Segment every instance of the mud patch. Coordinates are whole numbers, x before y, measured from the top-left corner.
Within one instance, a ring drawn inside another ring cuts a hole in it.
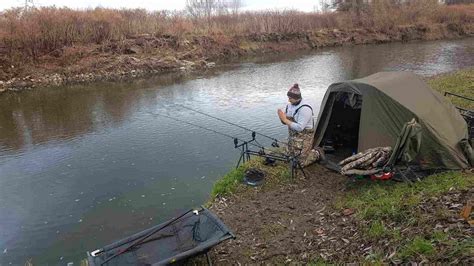
[[[279,186],[269,191],[262,189],[254,189],[238,195],[234,195],[228,198],[221,198],[216,200],[211,208],[234,232],[238,238],[214,249],[214,257],[217,263],[235,263],[276,262],[283,263],[292,261],[307,262],[323,257],[328,259],[337,255],[337,250],[344,248],[348,249],[351,244],[348,238],[357,234],[357,230],[350,217],[336,211],[329,206],[335,198],[344,191],[347,178],[317,165],[308,168],[309,179],[296,179],[288,184]]]

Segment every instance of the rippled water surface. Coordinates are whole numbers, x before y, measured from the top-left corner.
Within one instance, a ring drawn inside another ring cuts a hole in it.
[[[249,132],[189,111],[179,105],[184,105],[278,138],[285,138],[286,130],[276,117],[276,109],[285,105],[287,89],[295,82],[299,83],[304,97],[312,102],[317,112],[326,88],[333,82],[361,77],[383,70],[411,70],[421,75],[429,76],[474,65],[474,39],[459,40],[401,44],[372,45],[319,50],[311,53],[259,58],[215,69],[206,73],[186,75],[174,74],[127,83],[100,83],[89,85],[42,89],[0,95],[0,265],[22,264],[30,257],[35,264],[64,264],[84,258],[86,250],[93,250],[105,244],[160,222],[182,210],[205,203],[214,182],[234,166],[239,154],[234,148],[232,139],[180,122],[186,121],[242,138],[249,138]],[[263,139],[258,140],[263,144],[269,144]],[[175,120],[154,114],[170,116]]]

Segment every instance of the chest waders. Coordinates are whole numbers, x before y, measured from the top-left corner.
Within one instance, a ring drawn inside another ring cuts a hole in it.
[[[312,152],[312,144],[314,133],[314,129],[305,129],[299,132],[294,130],[289,127],[288,150],[288,154],[292,156],[299,155],[298,160],[303,167],[307,166],[313,163],[319,159],[318,154]],[[299,110],[303,107],[308,107],[312,110],[311,106],[304,104],[297,108],[294,113],[292,117],[287,117],[290,121],[295,122],[294,118]],[[289,110],[287,105],[286,112]]]

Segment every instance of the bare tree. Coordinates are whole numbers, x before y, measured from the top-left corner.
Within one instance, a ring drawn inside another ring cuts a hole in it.
[[[319,4],[320,8],[320,11],[323,13],[325,13],[329,11],[331,6],[328,2],[328,0],[319,0],[320,6]]]
[[[238,14],[240,9],[243,7],[243,3],[242,0],[231,0],[229,1],[228,2],[228,8],[234,15]]]
[[[186,10],[189,14],[192,17],[197,19],[200,18],[205,18],[210,19],[210,18],[217,8],[219,0],[186,0]]]
[[[215,2],[213,6],[213,10],[212,14],[215,15],[225,15],[229,14],[228,6],[228,2],[223,0],[215,0]]]
[[[371,2],[368,0],[333,0],[332,3],[334,8],[335,8],[339,11],[345,11],[354,10],[358,12],[362,9],[363,6],[369,2]]]
[[[210,19],[214,15],[220,15],[232,13],[233,14],[237,14],[243,5],[243,0],[186,0],[186,10],[191,17],[196,18],[205,18]]]

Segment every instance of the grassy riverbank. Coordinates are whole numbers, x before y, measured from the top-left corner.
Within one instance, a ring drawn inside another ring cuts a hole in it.
[[[290,171],[286,165],[280,164],[274,167],[268,167],[263,164],[263,160],[256,159],[242,165],[238,168],[232,170],[215,183],[211,193],[211,197],[210,202],[214,200],[219,197],[226,196],[237,193],[241,192],[247,188],[241,184],[243,180],[245,171],[249,168],[257,168],[265,170],[266,174],[269,178],[266,179],[267,187],[273,187],[273,186],[286,183],[290,181]]]
[[[0,90],[102,80],[121,79],[168,71],[178,71],[213,67],[215,62],[241,56],[309,49],[332,46],[466,37],[474,35],[474,5],[444,6],[432,0],[409,1],[397,4],[387,0],[381,0],[356,11],[321,13],[317,12],[307,13],[292,11],[279,11],[224,13],[216,14],[209,17],[193,17],[183,12],[147,12],[143,10],[121,10],[99,9],[80,11],[62,8],[49,8],[33,9],[25,13],[19,9],[0,12]]]
[[[350,210],[355,213],[355,219],[360,230],[373,245],[373,255],[371,259],[382,262],[391,259],[402,261],[424,261],[422,260],[446,262],[464,261],[474,256],[474,239],[467,221],[461,220],[459,208],[466,204],[474,194],[474,175],[470,172],[449,172],[428,177],[421,181],[414,184],[386,182],[385,183],[359,182],[353,185],[348,192],[335,206],[341,211]]]
[[[276,168],[265,166],[257,159],[249,164],[232,171],[215,185],[209,206],[236,232],[237,239],[221,246],[214,253],[217,262],[263,263],[340,263],[345,262],[374,263],[431,262],[472,264],[474,256],[474,234],[469,223],[460,216],[461,208],[474,198],[474,175],[471,170],[450,172],[429,176],[417,183],[377,182],[364,179],[351,182],[347,178],[316,165],[307,169],[311,177],[306,180],[289,180],[287,167],[281,164]],[[438,91],[447,91],[474,98],[474,68],[432,77],[428,82]],[[241,184],[245,167],[260,167],[269,177],[265,186],[251,189]],[[472,108],[468,101],[463,100],[455,104],[465,108]]]
[[[468,69],[447,74],[441,75],[428,80],[428,82],[432,88],[443,94],[445,92],[449,92],[468,97],[472,99],[474,98],[474,68],[470,68],[472,69]],[[457,106],[467,109],[474,110],[474,102],[455,97],[449,97],[450,101]]]

